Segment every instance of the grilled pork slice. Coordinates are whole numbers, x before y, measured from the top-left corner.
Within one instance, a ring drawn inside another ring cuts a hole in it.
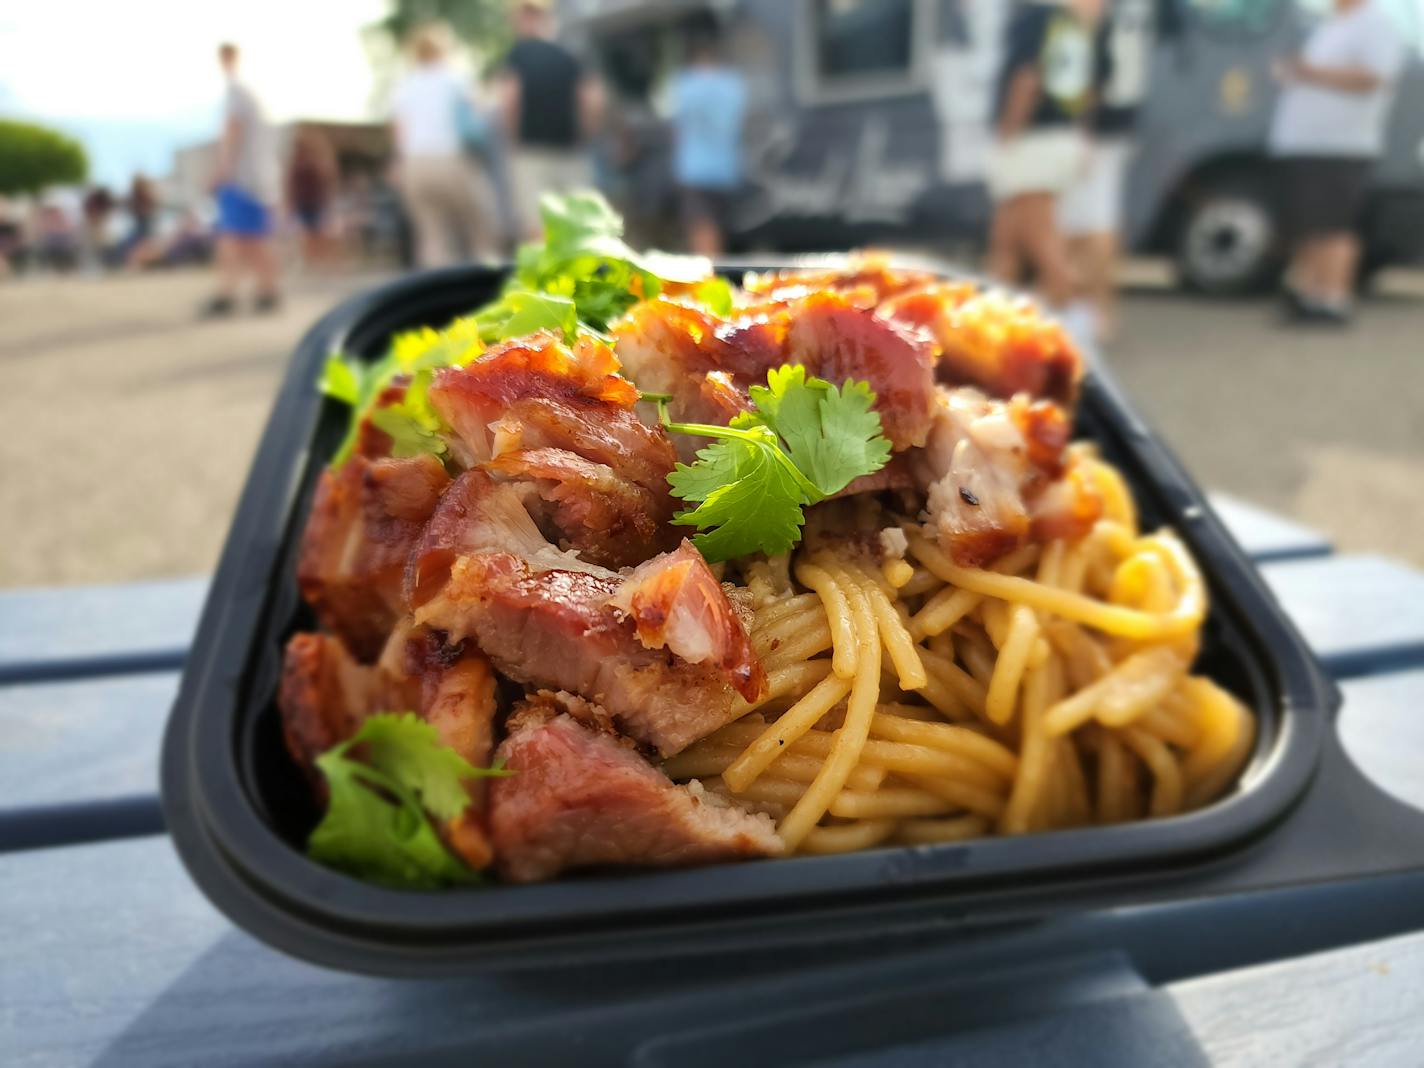
[[[530,515],[525,503],[526,494],[514,485],[498,481],[486,470],[478,467],[461,475],[447,490],[408,557],[404,582],[405,602],[415,610],[431,599],[444,585],[457,558],[488,552],[509,553],[521,559],[532,570],[583,571],[610,579],[615,573],[602,566],[584,561],[574,553],[560,550],[550,544]]]
[[[324,628],[340,636],[359,658],[367,662],[377,656],[403,608],[401,586],[406,560],[449,481],[441,462],[433,456],[374,459],[355,454],[338,469],[323,471],[305,531],[297,570],[299,587]]]
[[[934,388],[932,347],[926,338],[832,291],[772,306],[754,316],[723,322],[704,310],[655,300],[635,306],[616,329],[618,354],[628,374],[646,391],[671,394],[670,411],[680,421],[724,423],[745,406],[734,399],[731,388],[744,395],[752,385],[765,384],[767,372],[785,364],[803,364],[809,373],[841,385],[847,378],[870,383],[885,432],[898,451],[923,444],[931,422]]]
[[[1047,401],[1032,401],[1022,394],[1007,402],[991,399],[973,389],[940,390],[937,414],[926,448],[914,457],[917,474],[927,493],[928,530],[961,566],[983,566],[1034,539],[1085,535],[1101,513],[1101,501],[1087,478],[1064,478],[1065,451],[1071,429],[1061,409]]]
[[[542,691],[524,700],[509,721],[509,734],[496,753],[513,774],[493,781],[490,792],[490,823],[499,872],[511,882],[533,882],[570,869],[607,866],[680,866],[779,854],[784,849],[768,817],[747,812],[701,789],[700,784],[676,785],[644,759],[629,741],[618,736],[604,710],[570,694]]]
[[[606,464],[593,462],[565,449],[541,448],[506,452],[483,465],[483,469],[498,480],[532,490],[521,497],[542,532],[561,547],[575,551],[588,562],[611,568],[633,566],[675,546],[678,538],[670,524],[670,500],[666,493],[654,494]]]
[[[495,714],[497,710],[497,681],[489,662],[475,650],[464,648],[454,657],[432,657],[423,665],[421,716],[439,732],[441,741],[476,767],[486,767],[491,760]],[[442,833],[449,846],[475,871],[487,867],[493,858],[487,823],[487,788],[485,778],[476,778],[465,783],[472,803],[465,811],[444,825]]]
[[[446,634],[449,641],[473,640],[503,674],[525,685],[565,690],[583,695],[604,705],[628,735],[670,756],[730,721],[745,708],[717,665],[685,663],[666,649],[648,649],[638,640],[633,627],[608,603],[622,582],[617,575],[557,570],[537,570],[510,553],[488,552],[457,559],[444,588],[415,612],[416,621]]]
[[[401,657],[393,650],[405,640],[403,634],[392,638],[392,651],[373,666],[358,663],[338,638],[319,633],[298,633],[288,640],[277,699],[286,745],[294,760],[316,784],[320,781],[314,769],[315,757],[352,736],[368,716],[378,712],[417,709],[421,699],[421,681],[400,671]]]
[[[746,636],[751,622],[751,607],[744,590],[719,584],[703,557],[686,538],[676,551],[651,559],[633,570],[607,602],[634,624],[638,639],[647,649],[665,648],[690,665],[707,663],[718,668],[745,699],[753,702],[765,687],[765,673]]]
[[[827,293],[812,295],[791,310],[787,336],[786,363],[803,364],[809,372],[840,386],[847,378],[867,382],[876,395],[875,409],[879,412],[884,432],[897,451],[925,444],[934,412],[935,392],[931,346],[918,334],[870,310],[856,307],[839,295]]]
[[[1071,408],[1075,402],[1083,364],[1075,345],[1059,323],[1042,315],[1030,300],[995,291],[980,291],[969,282],[940,282],[894,296],[879,307],[880,313],[896,321],[922,329],[934,339],[937,349],[936,376],[948,385],[971,385],[993,396],[1008,399],[1021,392]]]
[[[634,411],[639,391],[617,373],[620,364],[608,345],[586,338],[570,349],[546,331],[494,347],[466,366],[439,371],[428,393],[432,405],[453,431],[452,451],[468,468],[512,451],[551,448],[569,451],[593,463],[609,467],[621,477],[645,489],[658,501],[668,500],[666,477],[675,463],[675,452],[665,430],[642,423]]]
[[[326,789],[315,769],[315,759],[333,746],[349,739],[368,717],[377,713],[415,711],[436,729],[442,741],[476,767],[487,766],[491,757],[496,699],[496,681],[489,663],[474,650],[457,650],[454,655],[424,656],[405,628],[398,627],[376,665],[357,664],[338,639],[323,634],[299,633],[288,642],[278,700],[287,748],[322,797]],[[492,859],[485,817],[485,783],[481,778],[467,783],[472,805],[441,828],[442,835],[456,853],[473,869],[486,868]]]

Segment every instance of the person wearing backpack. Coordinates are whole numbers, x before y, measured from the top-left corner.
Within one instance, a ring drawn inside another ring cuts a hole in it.
[[[448,63],[448,31],[440,24],[425,24],[412,31],[409,47],[414,64],[397,85],[393,99],[393,133],[396,150],[398,183],[415,232],[416,260],[420,267],[430,268],[464,260],[491,258],[496,252],[498,231],[492,186],[481,156],[492,128],[473,98],[469,83]]]

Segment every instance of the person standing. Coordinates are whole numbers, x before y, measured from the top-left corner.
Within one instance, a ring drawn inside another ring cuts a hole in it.
[[[1073,278],[1056,216],[1058,199],[1083,165],[1084,145],[1080,124],[1092,101],[1093,33],[1104,0],[1025,3],[1011,18],[998,83],[994,116],[994,138],[987,163],[986,180],[994,208],[989,237],[989,270],[1000,282],[1018,287],[1031,275],[1047,303],[1062,309],[1073,295]]]
[[[216,250],[218,292],[203,309],[208,316],[225,316],[234,310],[238,288],[246,275],[255,283],[257,311],[274,311],[280,304],[277,257],[274,246],[271,205],[277,200],[278,164],[273,135],[258,99],[238,77],[239,52],[235,44],[223,43],[217,53],[227,84],[222,131],[218,147],[214,186],[218,214]]]
[[[1120,253],[1125,177],[1134,153],[1133,137],[1140,107],[1148,90],[1151,54],[1158,40],[1174,36],[1181,28],[1181,13],[1176,0],[1110,0],[1094,41],[1095,94],[1088,126],[1090,135],[1085,162],[1060,200],[1058,217],[1081,296],[1087,303],[1099,341],[1109,341],[1116,335],[1118,323],[1116,272]]]
[[[1280,170],[1286,234],[1293,250],[1283,284],[1289,315],[1302,322],[1348,325],[1360,248],[1357,229],[1374,165],[1381,153],[1396,80],[1406,58],[1405,45],[1376,0],[1335,0],[1333,12],[1313,31],[1300,55],[1277,64],[1276,75],[1282,85],[1267,142]]]
[[[329,265],[334,258],[335,246],[333,235],[333,207],[339,184],[339,165],[330,141],[321,131],[312,127],[304,127],[296,135],[286,173],[286,196],[288,209],[301,231],[303,264],[308,267]]]
[[[514,14],[516,40],[502,66],[496,83],[506,142],[512,149],[511,169],[520,226],[526,238],[536,239],[540,232],[538,201],[545,192],[565,192],[592,184],[592,172],[583,144],[596,133],[602,117],[602,91],[568,50],[552,40],[553,26],[546,0],[518,0]]]
[[[679,187],[687,245],[693,253],[713,257],[723,253],[732,199],[741,182],[741,139],[747,96],[745,81],[741,73],[725,61],[717,39],[708,32],[695,38],[690,45],[688,66],[676,75],[671,88],[674,135],[674,174]]]
[[[496,245],[493,194],[482,165],[471,157],[468,132],[482,120],[468,82],[448,61],[448,32],[442,24],[425,24],[412,33],[409,46],[414,65],[397,86],[393,100],[393,132],[397,155],[397,181],[415,230],[416,262],[425,269],[468,259],[492,257]]]
[[[127,205],[131,221],[131,228],[121,247],[119,258],[124,267],[133,270],[141,269],[156,261],[162,252],[156,237],[156,224],[160,206],[158,193],[153,182],[141,173],[136,173],[132,180]]]

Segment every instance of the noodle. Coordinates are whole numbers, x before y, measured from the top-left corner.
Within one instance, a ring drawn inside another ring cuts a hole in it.
[[[837,503],[809,516],[805,541],[794,555],[746,562],[744,575],[755,607],[750,639],[767,672],[767,689],[739,718],[664,763],[676,780],[702,779],[708,789],[774,815],[788,852],[839,853],[895,842],[920,845],[1169,816],[1206,805],[1226,791],[1245,766],[1255,741],[1255,719],[1234,696],[1190,671],[1207,605],[1204,581],[1181,542],[1169,532],[1138,534],[1135,508],[1119,473],[1086,450],[1074,449],[1083,474],[1103,497],[1103,516],[1082,539],[1022,547],[986,568],[961,567],[919,530],[864,500]],[[883,560],[867,548],[876,529],[895,531]],[[855,529],[855,536],[836,541],[836,529]],[[892,554],[907,543],[907,559]]]

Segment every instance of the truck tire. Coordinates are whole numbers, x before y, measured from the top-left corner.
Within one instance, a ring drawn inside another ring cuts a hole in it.
[[[1215,296],[1234,296],[1258,293],[1271,286],[1279,277],[1279,224],[1272,202],[1269,183],[1257,175],[1239,174],[1219,176],[1192,190],[1182,210],[1175,243],[1175,256],[1179,280],[1187,290]]]

